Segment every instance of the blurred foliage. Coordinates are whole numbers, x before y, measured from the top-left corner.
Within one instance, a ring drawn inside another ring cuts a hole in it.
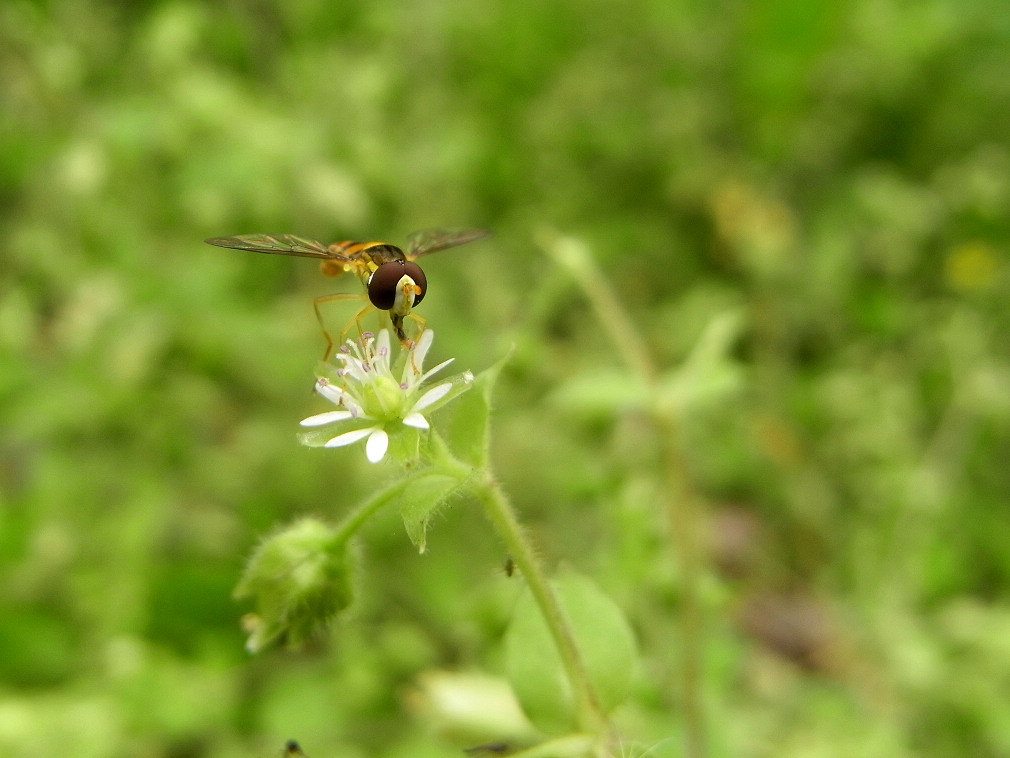
[[[294,440],[297,420],[321,408],[309,391],[322,344],[310,299],[349,284],[322,280],[309,262],[209,248],[205,236],[284,231],[325,239],[391,239],[428,226],[487,226],[494,240],[430,258],[423,314],[437,334],[435,356],[478,371],[517,345],[495,401],[492,455],[546,557],[590,574],[629,615],[644,657],[632,704],[615,715],[628,740],[645,747],[681,733],[678,581],[647,425],[633,407],[602,415],[565,391],[619,360],[577,289],[532,243],[539,228],[555,228],[587,243],[664,368],[686,359],[710,324],[731,314],[742,322],[732,350],[737,393],[684,414],[681,441],[707,509],[709,566],[704,577],[704,697],[711,756],[996,756],[1010,754],[1010,309],[1010,17],[999,3],[763,0],[754,3],[580,2],[256,2],[9,0],[0,5],[0,637],[0,745],[5,756],[268,756],[296,737],[310,756],[444,756],[500,735],[445,733],[422,706],[421,672],[503,670],[502,635],[522,580],[504,576],[502,552],[471,505],[460,502],[430,529],[427,555],[418,557],[393,511],[367,533],[354,617],[307,652],[247,658],[231,591],[253,546],[275,523],[306,515],[335,519],[388,475],[353,453],[302,449]]]

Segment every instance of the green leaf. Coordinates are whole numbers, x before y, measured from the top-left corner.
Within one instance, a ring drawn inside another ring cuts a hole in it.
[[[422,554],[426,548],[426,530],[431,518],[437,511],[454,493],[462,483],[459,477],[441,473],[424,473],[412,479],[403,490],[400,499],[400,510],[408,536]]]
[[[511,349],[503,358],[476,376],[470,391],[462,395],[453,403],[451,415],[446,423],[440,425],[444,430],[445,439],[454,456],[459,460],[478,468],[483,468],[487,462],[489,443],[489,427],[488,423],[491,410],[491,396],[493,388],[502,368],[512,355]]]
[[[603,709],[608,712],[628,697],[637,654],[633,633],[618,606],[599,590],[590,579],[567,569],[551,583],[569,621],[587,674]],[[531,594],[527,591],[520,598],[506,636],[507,668],[509,678],[526,715],[546,734],[560,734],[577,728],[575,706],[569,681],[552,636]]]
[[[727,311],[712,319],[683,363],[679,367],[663,376],[660,385],[660,401],[680,413],[703,410],[721,404],[740,390],[744,382],[743,370],[733,358],[731,352],[745,324],[739,311]]]
[[[648,407],[649,397],[648,387],[630,371],[619,367],[605,367],[594,369],[587,369],[561,385],[551,396],[551,402],[563,410],[585,417],[601,417],[608,418],[621,411],[628,410],[642,410]]]

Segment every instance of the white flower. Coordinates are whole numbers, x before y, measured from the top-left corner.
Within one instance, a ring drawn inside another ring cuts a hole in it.
[[[403,366],[398,377],[394,375],[390,360],[390,336],[388,330],[381,330],[376,337],[367,331],[358,342],[347,340],[334,357],[339,366],[332,378],[320,377],[316,383],[316,392],[341,409],[309,416],[300,422],[301,427],[313,428],[339,423],[351,423],[353,428],[331,437],[314,432],[302,433],[302,442],[311,446],[340,447],[364,440],[367,459],[374,464],[383,459],[389,446],[389,432],[403,426],[427,431],[429,423],[422,411],[431,411],[454,387],[454,381],[448,381],[427,389],[422,386],[427,379],[451,363],[451,358],[423,373],[423,361],[433,341],[433,332],[426,328],[415,345],[403,353]],[[468,371],[459,381],[467,383],[473,380]]]

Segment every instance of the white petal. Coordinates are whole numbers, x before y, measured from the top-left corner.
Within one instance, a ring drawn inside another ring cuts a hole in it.
[[[347,377],[361,384],[365,383],[369,380],[370,368],[367,363],[355,358],[348,358],[344,363]]]
[[[362,439],[376,430],[375,426],[363,429],[359,429],[347,432],[331,439],[324,444],[324,447],[331,448],[344,446],[352,444]]]
[[[409,426],[421,429],[430,429],[429,424],[422,414],[413,411],[403,418],[402,423]]]
[[[415,413],[431,405],[446,395],[452,387],[452,383],[447,383],[437,386],[423,394],[417,401],[412,408],[410,413]]]
[[[413,357],[412,364],[419,370],[422,368],[425,357],[434,339],[434,335],[433,331],[429,329],[425,329],[418,340],[413,352]]]
[[[353,418],[362,418],[367,419],[371,418],[364,410],[358,401],[358,399],[345,390],[345,393],[343,403],[343,407],[350,411]]]
[[[388,448],[388,436],[386,432],[379,428],[375,428],[371,433],[366,444],[366,457],[372,463],[376,463],[382,460]]]
[[[349,411],[352,418],[371,418],[364,411],[362,407],[352,395],[344,389],[321,379],[316,382],[316,389],[318,393],[335,404]]]
[[[380,332],[379,346],[371,358],[371,367],[375,375],[386,375],[391,376],[390,365],[390,353],[388,334],[385,329]],[[386,339],[381,339],[384,335]]]
[[[346,420],[353,417],[352,411],[344,410],[320,413],[303,419],[300,423],[300,426],[307,427],[314,427]]]
[[[422,382],[442,369],[453,362],[454,358],[450,358],[430,369],[429,371],[425,372],[421,379],[421,383]]]
[[[316,392],[326,399],[337,405],[342,405],[341,401],[346,393],[341,388],[334,385],[323,379],[318,379],[315,386]]]

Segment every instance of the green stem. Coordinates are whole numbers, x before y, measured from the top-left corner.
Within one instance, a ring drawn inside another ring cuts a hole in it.
[[[661,455],[665,476],[666,510],[671,536],[680,565],[682,602],[681,624],[682,670],[682,704],[685,728],[685,755],[689,758],[704,758],[707,749],[701,691],[702,684],[701,665],[703,654],[699,586],[704,561],[699,548],[703,502],[694,489],[679,436],[677,413],[659,398],[659,372],[646,345],[624,307],[607,284],[607,278],[597,265],[586,245],[574,238],[562,236],[550,230],[541,230],[539,241],[542,247],[569,272],[581,288],[619,354],[652,396],[652,418],[661,439]]]
[[[659,409],[654,414],[654,420],[661,438],[660,444],[665,471],[667,500],[665,508],[672,542],[679,561],[682,577],[681,586],[682,704],[685,725],[684,736],[684,755],[688,758],[702,758],[707,754],[705,722],[701,699],[703,644],[699,586],[703,565],[703,557],[700,549],[703,508],[700,497],[694,490],[680,441],[676,415],[672,412]]]
[[[600,706],[576,645],[570,624],[551,586],[531,544],[505,492],[490,473],[486,473],[473,483],[474,493],[484,506],[484,511],[522,574],[543,616],[557,647],[574,695],[578,722],[582,729],[597,734],[605,734],[610,729],[607,717]]]
[[[595,311],[601,324],[625,362],[645,383],[651,385],[657,381],[658,373],[646,345],[628,314],[606,282],[605,274],[598,267],[584,244],[572,237],[563,237],[547,228],[539,231],[539,243],[559,263],[565,267],[581,288]]]
[[[409,479],[401,479],[383,488],[358,505],[345,517],[335,529],[331,542],[333,546],[341,545],[349,540],[373,515],[401,492],[409,483]]]

